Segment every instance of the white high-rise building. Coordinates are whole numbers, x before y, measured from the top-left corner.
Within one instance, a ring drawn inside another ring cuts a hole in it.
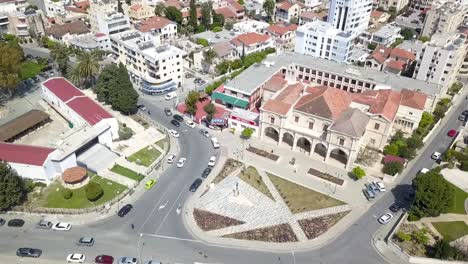
[[[311,22],[301,26],[296,30],[296,37],[295,52],[322,58],[339,62],[346,62],[351,55],[352,43],[354,38],[351,34],[335,28],[330,24],[326,22],[317,20],[318,21]]]
[[[110,35],[116,33],[125,31],[130,29],[130,22],[128,17],[122,14],[117,12],[117,1],[107,0],[90,0],[90,6],[88,10],[89,17],[91,29],[92,33],[102,33]]]
[[[355,36],[359,35],[361,33],[367,29],[370,19],[370,15],[372,8],[373,0],[331,0],[328,15],[328,22],[332,24],[336,29],[340,29],[342,31],[348,32]]]

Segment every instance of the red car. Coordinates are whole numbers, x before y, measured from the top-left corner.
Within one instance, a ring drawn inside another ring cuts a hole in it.
[[[95,259],[95,263],[106,264],[112,264],[114,259],[113,258],[112,256],[106,255],[97,255]]]
[[[455,137],[455,136],[457,133],[458,132],[454,129],[452,129],[446,134],[450,137]]]

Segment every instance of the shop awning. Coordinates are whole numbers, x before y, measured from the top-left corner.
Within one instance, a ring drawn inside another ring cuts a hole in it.
[[[248,107],[249,103],[248,101],[232,96],[217,92],[213,92],[211,96],[212,100],[218,100],[222,102],[224,104],[229,104],[234,106],[237,107],[245,109]]]

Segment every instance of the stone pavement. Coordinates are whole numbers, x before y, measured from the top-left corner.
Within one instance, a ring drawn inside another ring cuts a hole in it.
[[[441,171],[441,173],[445,179],[459,188],[465,191],[466,192],[468,192],[468,172],[463,171],[457,168],[451,169],[446,168]]]

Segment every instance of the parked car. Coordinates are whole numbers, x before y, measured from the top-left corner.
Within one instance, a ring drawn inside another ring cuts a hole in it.
[[[40,220],[38,224],[36,226],[37,228],[44,229],[50,229],[53,225],[53,223],[49,221],[44,220]]]
[[[457,133],[458,132],[454,129],[450,129],[447,134],[449,137],[455,137]]]
[[[131,204],[128,204],[124,206],[119,210],[118,215],[118,216],[123,217],[129,213],[133,207]]]
[[[21,219],[11,219],[10,221],[9,219],[7,226],[12,227],[22,227],[24,225],[25,221]]]
[[[214,167],[215,164],[217,159],[216,156],[211,156],[208,163],[208,167]]]
[[[200,131],[200,135],[201,134],[206,137],[209,138],[210,136],[208,131],[204,129],[200,129],[199,133]]]
[[[468,116],[468,110],[464,110],[462,113],[462,115]]]
[[[170,100],[176,97],[177,97],[177,93],[174,91],[172,92],[170,92],[165,95],[165,100]]]
[[[137,260],[135,257],[123,257],[119,259],[119,264],[137,264],[138,261]]]
[[[193,128],[197,125],[191,120],[187,120],[185,123],[188,127]]]
[[[184,166],[187,159],[183,157],[182,158],[181,157],[177,163],[177,167],[179,168],[182,168]]]
[[[384,184],[382,183],[384,182],[380,182],[374,181],[373,184],[377,187],[380,192],[385,192],[386,190],[386,188]]]
[[[138,103],[137,108],[142,111],[146,111],[147,109],[145,105],[143,104],[139,104]]]
[[[438,152],[434,152],[431,156],[431,158],[435,160],[439,160],[440,159],[442,154]]]
[[[367,189],[368,189],[374,192],[375,193],[379,192],[379,188],[374,184],[372,183],[367,184],[365,185]]]
[[[83,263],[85,260],[85,255],[80,253],[74,253],[67,256],[67,262],[72,263]]]
[[[149,180],[145,183],[145,187],[148,191],[149,190],[156,184],[156,180],[152,179],[150,180]]]
[[[387,213],[383,215],[378,219],[378,222],[382,224],[386,224],[393,218],[393,214],[391,213]]]
[[[82,237],[78,240],[77,245],[80,246],[87,246],[89,247],[94,245],[95,241],[93,237]]]
[[[0,227],[4,225],[6,222],[6,220],[2,218],[0,218]]]
[[[393,212],[396,213],[401,209],[401,206],[399,204],[395,203],[393,204],[388,208]]]
[[[166,116],[172,116],[172,111],[168,108],[164,108],[164,113],[165,111]]]
[[[174,114],[173,117],[173,119],[178,121],[179,122],[183,122],[184,118],[183,120],[183,117],[177,114]]]
[[[363,192],[367,200],[370,201],[374,199],[375,199],[375,193],[371,190],[367,188],[363,190]]]
[[[202,79],[200,78],[195,78],[194,81],[194,83],[198,84],[201,80],[202,82]]]
[[[41,256],[42,254],[42,250],[38,249],[30,248],[20,248],[16,251],[16,255],[20,257],[28,257],[37,258]]]
[[[171,119],[171,124],[175,126],[176,127],[180,127],[180,124],[177,120],[173,119],[172,121]]]
[[[169,132],[168,130],[169,134],[175,138],[178,138],[179,137],[179,133],[177,131],[173,130],[169,130]]]
[[[146,264],[162,264],[162,262],[154,260],[149,260],[144,263]]]
[[[191,192],[195,192],[198,189],[202,182],[202,179],[198,178],[192,183],[192,184],[189,189]]]
[[[102,264],[112,264],[114,260],[115,259],[111,256],[107,255],[97,255],[95,259],[95,263]]]
[[[458,115],[458,120],[461,121],[465,121],[466,117],[465,115],[460,115],[459,117]]]
[[[207,178],[210,173],[212,170],[212,168],[208,167],[202,172],[201,177],[203,178]]]
[[[429,172],[430,170],[426,168],[423,168],[418,172],[423,174]]]
[[[60,231],[69,231],[71,228],[72,227],[71,224],[64,222],[59,222],[55,224],[52,228],[53,230]]]
[[[216,137],[212,137],[211,140],[214,150],[215,149],[219,148],[220,146],[218,139]]]
[[[176,157],[176,155],[174,154],[170,154],[167,159],[167,163],[172,164],[174,161]]]

